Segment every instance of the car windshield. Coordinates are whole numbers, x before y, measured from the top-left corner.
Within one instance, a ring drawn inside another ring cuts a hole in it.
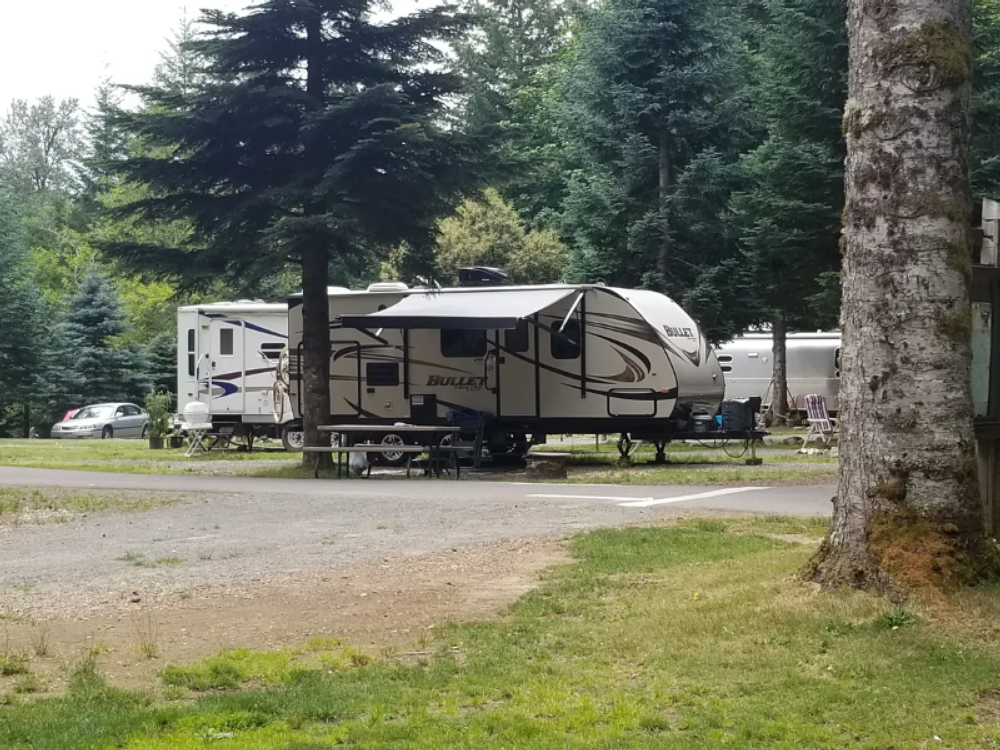
[[[114,406],[92,406],[83,408],[74,415],[71,419],[75,420],[82,419],[101,419],[111,417],[114,411]]]

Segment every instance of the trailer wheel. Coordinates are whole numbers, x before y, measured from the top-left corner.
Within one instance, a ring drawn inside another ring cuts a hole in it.
[[[393,467],[397,467],[405,465],[407,458],[407,452],[399,451],[401,452],[388,452],[376,454],[379,463]],[[389,447],[402,446],[406,444],[404,439],[400,435],[393,433],[389,433],[384,436],[381,441],[382,445]]]
[[[284,449],[289,452],[301,452],[304,446],[304,432],[301,425],[290,423],[283,427],[281,435],[281,439]]]

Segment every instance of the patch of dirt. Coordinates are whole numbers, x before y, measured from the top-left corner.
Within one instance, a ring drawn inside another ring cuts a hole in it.
[[[980,695],[977,714],[981,722],[993,724],[1000,723],[1000,691],[995,690],[991,690]]]
[[[761,535],[779,540],[795,543],[813,546],[818,546],[822,541],[822,537],[811,536],[803,534],[785,533],[766,533]]]
[[[32,622],[25,620],[0,622],[0,651],[29,654],[31,670],[40,677],[48,694],[60,692],[71,665],[92,654],[114,685],[135,688],[155,687],[159,670],[168,663],[188,663],[213,655],[223,648],[271,649],[301,643],[313,637],[335,638],[374,652],[385,647],[412,647],[438,625],[497,617],[503,609],[537,584],[541,571],[570,559],[561,541],[531,540],[463,548],[401,561],[337,567],[318,579],[287,585],[235,591],[219,589],[201,591],[167,606],[147,607],[138,603],[133,610],[84,619]],[[0,695],[10,691],[15,678],[0,678]],[[153,659],[143,655],[142,650],[157,652]]]

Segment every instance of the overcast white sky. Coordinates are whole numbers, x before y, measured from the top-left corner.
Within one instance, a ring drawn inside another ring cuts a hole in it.
[[[60,98],[77,97],[83,106],[90,106],[93,92],[102,77],[109,75],[118,83],[147,83],[162,51],[186,8],[188,16],[197,17],[205,7],[236,11],[251,5],[251,0],[59,0],[43,3],[0,1],[0,111],[5,111],[13,98],[34,100],[47,94]],[[428,0],[393,0],[395,12],[411,12],[416,7],[431,7],[437,4]]]

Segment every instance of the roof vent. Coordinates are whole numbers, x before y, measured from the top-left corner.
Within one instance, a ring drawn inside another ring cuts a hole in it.
[[[464,287],[475,286],[498,286],[511,284],[511,280],[509,274],[502,270],[497,268],[481,266],[460,268],[458,272],[459,285]]]
[[[400,282],[377,282],[368,286],[367,291],[370,292],[400,292],[408,290],[409,288],[406,283]]]

